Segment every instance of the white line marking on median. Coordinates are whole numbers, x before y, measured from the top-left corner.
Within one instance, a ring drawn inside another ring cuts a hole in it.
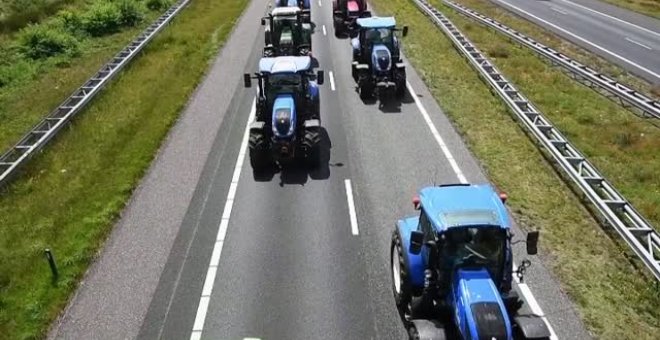
[[[566,0],[562,0],[562,1],[574,6],[579,7],[591,12],[604,16],[608,18],[619,22],[625,24],[629,25],[638,29],[654,35],[660,36],[660,33],[653,31],[635,24],[629,22],[601,12],[592,9],[576,3]]]
[[[652,50],[652,48],[644,44],[634,40],[628,37],[626,37],[625,40],[632,43],[642,47],[649,50]]]
[[[456,175],[461,183],[468,183],[466,178],[459,167],[455,159],[435,126],[426,110],[417,96],[417,95],[408,80],[406,83],[408,90],[410,94],[413,98],[419,110],[425,121],[429,127],[433,136],[440,147],[445,157],[449,162]]]
[[[352,234],[357,236],[359,233],[358,225],[353,195],[351,183],[350,179],[345,179],[345,187],[347,198]]]
[[[331,88],[332,91],[335,91],[335,83],[334,76],[332,71],[329,71],[329,75]]]
[[[326,34],[327,36],[326,26],[324,25],[322,25],[322,29],[324,37]]]
[[[550,340],[559,340],[554,330],[545,316],[540,306],[533,295],[530,289],[526,283],[521,283],[517,275],[513,274],[514,279],[518,286],[524,298],[527,302],[533,314],[540,315],[547,326],[549,330],[551,335]],[[513,268],[514,273],[517,269],[517,266],[514,263]]]
[[[556,7],[552,6],[551,5],[550,9],[559,13],[564,14],[562,15],[567,15],[568,13]]]
[[[256,113],[256,98],[252,104],[251,111],[248,118],[235,166],[231,184],[229,188],[221,221],[218,228],[218,232],[204,283],[190,339],[195,340],[201,339],[204,324],[214,283],[227,229],[242,168],[246,154],[248,138],[249,138],[249,127]]]
[[[652,75],[657,78],[660,78],[660,74],[659,74],[632,61],[615,53],[610,51],[605,48],[598,45],[588,40],[554,24],[536,16],[516,6],[506,2],[502,0],[494,0],[506,5],[533,18],[569,35],[604,52],[605,52],[615,57]]]

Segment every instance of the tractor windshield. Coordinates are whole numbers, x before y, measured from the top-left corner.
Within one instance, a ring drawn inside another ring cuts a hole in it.
[[[392,30],[389,28],[377,28],[375,29],[368,29],[365,33],[365,39],[368,45],[371,46],[379,44],[387,45],[388,49],[392,47]]]
[[[471,226],[469,227],[462,227],[450,228],[444,235],[444,242],[443,253],[440,258],[444,260],[445,268],[454,270],[458,268],[470,267],[474,268],[477,267],[486,268],[493,279],[498,279],[501,275],[505,258],[506,240],[506,232],[502,229],[496,226]]]
[[[294,45],[301,41],[300,32],[298,29],[297,24],[298,24],[296,18],[286,17],[276,17],[273,21],[273,25],[274,41],[278,42],[280,46],[281,45]]]

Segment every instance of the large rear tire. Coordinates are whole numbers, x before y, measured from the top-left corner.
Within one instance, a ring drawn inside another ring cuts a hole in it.
[[[306,158],[305,160],[308,165],[312,167],[316,167],[320,165],[321,152],[320,151],[320,143],[321,139],[319,131],[316,129],[309,129],[305,131],[305,135],[303,141],[303,145],[306,150]]]
[[[373,98],[373,86],[367,81],[361,81],[360,84],[359,88],[359,92],[360,98],[364,100]]]

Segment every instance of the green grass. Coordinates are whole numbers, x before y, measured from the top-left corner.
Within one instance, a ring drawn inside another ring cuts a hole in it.
[[[656,0],[604,0],[604,1],[620,7],[624,8],[643,14],[656,18],[660,18],[660,1]]]
[[[0,338],[15,339],[41,338],[50,323],[65,305],[90,262],[94,258],[133,189],[149,165],[162,140],[206,70],[211,59],[225,40],[246,4],[247,0],[194,0],[146,49],[47,149],[32,162],[0,198],[0,287]],[[42,252],[45,247],[53,249],[60,271],[60,278],[56,285],[51,284],[49,269]],[[80,79],[70,78],[67,82],[74,83]]]
[[[509,205],[522,228],[535,228],[542,231],[541,246],[544,260],[562,283],[562,287],[576,304],[578,312],[590,331],[599,339],[655,339],[660,331],[660,288],[630,262],[636,263],[624,246],[607,235],[521,129],[498,97],[494,96],[465,59],[461,57],[445,36],[408,0],[374,0],[374,5],[379,14],[395,14],[399,23],[410,27],[410,33],[403,41],[404,51],[478,159],[493,182],[509,194]],[[587,135],[594,139],[604,138],[607,130],[618,124],[623,129],[632,126],[644,129],[630,113],[622,111],[588,90],[582,89],[526,51],[465,20],[454,20],[455,24],[486,51],[500,56],[495,62],[507,76],[546,111],[561,119],[554,122],[562,126],[582,126],[579,121],[592,119],[597,128],[589,128]],[[621,153],[612,141],[601,148],[593,141],[579,139],[576,130],[567,132],[568,137],[577,143],[593,146],[588,155],[596,162],[603,162],[609,157],[618,157]],[[631,158],[625,155],[621,163],[627,163]],[[642,146],[637,145],[627,152],[634,152]],[[620,178],[611,178],[620,183]]]
[[[460,16],[447,9],[452,19],[457,18],[456,22],[476,45],[491,56],[499,69],[531,99],[539,108],[589,159],[656,228],[660,226],[660,178],[657,174],[660,164],[658,153],[660,146],[660,129],[591,90],[571,80],[558,69],[551,68],[527,49],[511,43],[500,35]],[[568,55],[577,56],[587,65],[600,64],[598,59],[572,45],[562,43],[556,38],[533,25],[476,0],[459,0],[465,5],[506,24],[554,48],[559,48]],[[636,87],[649,94],[651,86],[628,75],[625,80],[636,83]],[[495,54],[502,50],[508,50],[508,57],[498,59]],[[615,70],[614,74],[621,75],[623,71]]]

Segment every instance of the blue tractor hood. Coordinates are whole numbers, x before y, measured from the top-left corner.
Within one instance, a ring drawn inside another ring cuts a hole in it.
[[[372,57],[372,64],[376,72],[386,72],[390,70],[392,65],[392,59],[391,54],[389,50],[386,46],[381,44],[373,45],[371,59]]]
[[[497,288],[486,269],[459,269],[454,279],[453,293],[455,313],[455,318],[458,327],[464,338],[469,339],[510,340],[512,336],[511,324],[503,302]]]
[[[294,133],[297,122],[295,104],[293,96],[288,94],[277,95],[273,105],[272,120],[272,128],[274,136],[278,138],[290,138]]]

